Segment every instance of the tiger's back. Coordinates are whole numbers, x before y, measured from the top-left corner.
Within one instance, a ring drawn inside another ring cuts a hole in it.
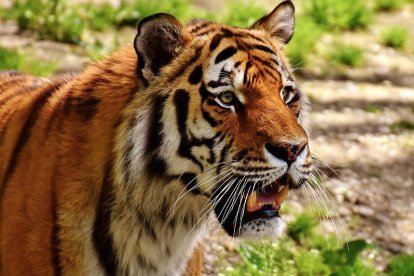
[[[138,61],[131,55],[132,48],[125,48],[110,58],[91,66],[80,78],[71,76],[50,80],[13,72],[0,72],[0,79],[0,204],[0,275],[49,275],[61,273],[66,264],[80,264],[82,256],[72,255],[83,247],[80,237],[82,233],[70,230],[75,227],[74,222],[81,224],[95,220],[95,210],[99,208],[99,195],[106,172],[112,159],[113,135],[119,121],[121,110],[137,89],[138,84],[133,74]],[[66,205],[66,213],[78,214],[77,218],[64,216],[57,221],[58,210]],[[59,237],[65,237],[67,244],[62,244]],[[86,231],[91,225],[85,225],[81,231]],[[78,95],[88,90],[87,97]],[[91,251],[93,246],[93,241],[89,241]],[[25,262],[24,266],[12,265]],[[79,271],[75,266],[72,271]],[[112,70],[110,74],[104,70]],[[90,187],[83,184],[90,183]]]

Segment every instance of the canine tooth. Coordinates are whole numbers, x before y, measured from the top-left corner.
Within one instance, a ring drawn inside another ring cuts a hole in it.
[[[247,203],[247,208],[248,210],[252,210],[256,204],[256,202],[257,196],[256,191],[254,191],[248,196]]]
[[[279,192],[286,187],[284,185],[280,185],[278,189],[278,193]]]
[[[275,202],[278,203],[276,204],[280,206],[285,200],[287,198],[289,189],[287,185],[276,195]]]

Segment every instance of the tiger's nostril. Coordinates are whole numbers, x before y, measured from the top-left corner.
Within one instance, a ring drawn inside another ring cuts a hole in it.
[[[266,150],[275,157],[284,161],[290,164],[296,161],[298,155],[306,148],[307,142],[308,141],[303,141],[302,143],[298,144],[283,143],[279,143],[274,145],[267,143],[265,145]]]

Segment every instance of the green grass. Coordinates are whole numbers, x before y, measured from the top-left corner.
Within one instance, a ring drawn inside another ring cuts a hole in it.
[[[367,27],[371,23],[373,16],[372,11],[365,0],[349,0],[345,1],[329,0],[310,0],[305,3],[305,14],[313,18],[314,22],[329,30],[354,30]]]
[[[15,50],[3,48],[0,48],[0,70],[12,70],[12,69],[16,70],[19,68],[22,61],[21,55]]]
[[[25,30],[31,30],[42,39],[50,39],[63,42],[77,44],[81,42],[83,32],[85,28],[85,18],[75,9],[68,8],[66,4],[66,0],[57,0],[53,1],[45,0],[16,0],[13,6],[9,9],[0,10],[0,16],[4,17],[4,18],[17,20],[20,29]]]
[[[241,260],[233,264],[224,265],[219,274],[223,276],[236,276],[240,275],[259,276],[275,275],[282,276],[300,275],[347,276],[366,276],[383,275],[385,274],[377,269],[369,255],[376,254],[378,248],[364,240],[352,240],[342,245],[337,242],[337,236],[326,236],[320,235],[317,229],[318,224],[316,218],[311,215],[305,213],[298,216],[289,226],[288,237],[283,238],[279,241],[265,241],[254,243],[242,243],[235,249]],[[385,275],[396,276],[410,276],[414,275],[414,255],[399,255],[392,258],[388,263]]]
[[[28,73],[39,76],[49,76],[54,72],[56,68],[56,64],[52,62],[43,62],[45,61],[39,62],[39,61],[22,54],[20,51],[12,49],[2,48],[0,46],[0,70],[15,70]]]
[[[298,241],[299,241],[305,237],[306,235],[310,235],[317,224],[317,222],[313,217],[308,214],[305,213],[300,215],[290,224],[289,231],[289,235],[294,239]]]
[[[333,45],[332,48],[329,53],[329,60],[333,63],[339,65],[343,65],[351,67],[356,67],[362,65],[364,56],[363,54],[363,50],[355,46],[347,45]]]
[[[115,7],[109,4],[102,4],[98,5],[89,3],[83,4],[72,5],[70,0],[17,0],[11,8],[0,10],[0,16],[7,19],[12,19],[17,21],[20,29],[25,30],[31,30],[42,39],[49,39],[72,44],[80,44],[87,30],[94,31],[104,31],[113,28],[118,28],[125,25],[136,26],[138,21],[142,18],[158,12],[168,12],[175,15],[180,19],[185,20],[197,15],[197,13],[191,6],[191,0],[161,0],[157,1],[147,0],[134,0],[130,3],[122,2],[121,6]]]
[[[414,255],[399,255],[401,256],[396,256],[391,259],[386,270],[388,275],[393,276],[410,276],[414,275]]]
[[[374,104],[368,104],[363,107],[363,109],[364,111],[370,113],[378,114],[382,112],[382,108],[381,107]]]
[[[294,67],[303,67],[307,65],[310,54],[311,55],[314,48],[324,31],[315,23],[311,17],[307,16],[298,16],[296,22],[295,32],[292,39],[289,43],[286,48],[286,53],[290,59],[291,63]]]
[[[232,0],[226,4],[224,10],[212,18],[215,22],[216,21],[234,26],[243,27],[249,27],[259,19],[268,13],[266,11],[262,6],[258,5],[253,1],[240,1]]]
[[[309,215],[303,214],[297,217],[290,225],[289,237],[285,238],[278,242],[267,241],[256,243],[241,244],[236,250],[242,260],[232,266],[228,266],[222,269],[219,275],[249,275],[253,276],[278,275],[282,276],[293,275],[333,275],[348,276],[346,275],[367,276],[375,275],[376,271],[374,265],[369,261],[362,258],[361,253],[368,250],[373,250],[372,246],[362,240],[355,240],[343,245],[338,244],[334,236],[320,236],[315,229],[317,225],[316,219]],[[292,231],[293,228],[297,230]]]
[[[385,29],[384,29],[381,34],[381,40],[384,45],[388,46],[393,48],[400,49],[404,47],[408,39],[408,32],[405,28],[399,27],[390,27]]]
[[[392,132],[399,132],[405,130],[414,130],[414,123],[406,120],[401,120],[392,124],[391,124],[390,128]]]
[[[375,3],[375,9],[379,11],[393,11],[399,9],[403,5],[406,0],[376,0]]]

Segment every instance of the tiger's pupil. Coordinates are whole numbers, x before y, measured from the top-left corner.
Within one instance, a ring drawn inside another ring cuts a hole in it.
[[[226,104],[230,104],[233,100],[234,99],[234,95],[232,92],[228,91],[225,91],[227,92],[223,92],[220,96],[221,101]]]

